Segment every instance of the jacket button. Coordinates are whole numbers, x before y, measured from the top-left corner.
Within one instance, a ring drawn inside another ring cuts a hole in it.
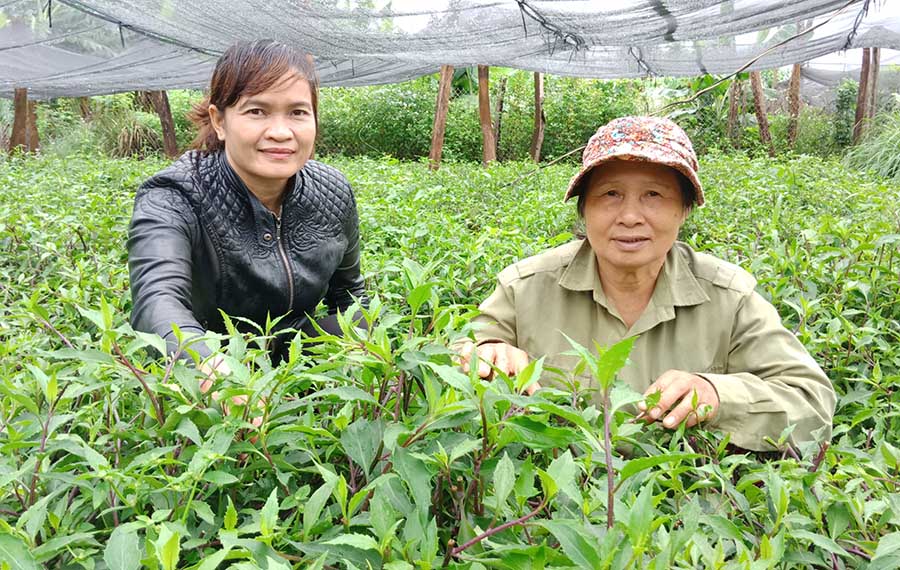
[[[267,242],[268,242],[272,241],[273,237],[273,235],[272,234],[267,232],[263,235],[263,239]]]

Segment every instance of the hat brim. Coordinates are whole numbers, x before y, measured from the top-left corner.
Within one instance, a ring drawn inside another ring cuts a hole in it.
[[[584,166],[570,181],[565,197],[564,202],[575,196],[580,195],[583,191],[583,185],[585,178],[596,167],[613,160],[622,160],[660,164],[673,168],[686,177],[696,190],[695,203],[698,207],[704,205],[704,198],[702,186],[695,171],[687,166],[682,158],[664,146],[665,151],[662,157],[658,154],[652,156],[633,150],[620,153],[612,153],[601,157]],[[671,154],[671,159],[665,157]]]

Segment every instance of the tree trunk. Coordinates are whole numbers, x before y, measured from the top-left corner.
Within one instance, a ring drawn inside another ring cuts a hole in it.
[[[494,136],[494,129],[491,114],[489,86],[489,66],[478,65],[478,83],[479,117],[483,139],[483,165],[487,166],[491,162],[496,161],[496,146]]]
[[[153,91],[148,92],[155,111],[159,115],[163,134],[164,152],[170,158],[174,158],[178,156],[178,150],[174,122],[166,91]]]
[[[855,144],[860,140],[864,132],[864,124],[868,115],[869,90],[870,70],[870,60],[871,54],[869,48],[863,48],[862,65],[860,74],[856,112],[855,117],[852,142]]]
[[[729,93],[729,108],[727,130],[728,137],[731,142],[732,146],[736,149],[740,148],[740,142],[741,134],[739,122],[741,113],[743,94],[743,81],[735,77],[730,86]]]
[[[503,114],[508,77],[501,77],[500,84],[498,91],[498,97],[496,102],[495,113],[496,119],[494,127],[495,154],[499,156],[502,116]]]
[[[87,122],[91,121],[93,117],[91,106],[91,102],[89,97],[79,97],[78,100],[79,104],[79,108],[82,119]]]
[[[448,65],[441,65],[440,78],[433,129],[431,147],[429,157],[430,162],[429,167],[433,170],[437,170],[440,166],[449,102],[453,76],[453,67]]]
[[[534,72],[534,115],[533,136],[530,151],[530,156],[534,162],[540,162],[546,120],[543,111],[544,87],[543,74],[539,72]]]
[[[153,100],[153,91],[134,91],[132,95],[134,103],[137,109],[149,113],[155,112],[155,108]]]
[[[789,111],[788,131],[787,134],[789,148],[793,149],[795,145],[798,134],[799,116],[801,102],[800,97],[800,90],[801,68],[801,64],[794,64],[792,68],[792,72],[790,80],[788,93]]]
[[[872,119],[877,112],[877,104],[878,82],[880,67],[880,48],[871,48],[871,51],[868,89],[869,95],[869,100],[867,106],[868,119]]]
[[[750,72],[751,88],[753,93],[755,113],[757,118],[760,139],[767,148],[770,156],[775,156],[775,149],[771,137],[767,118],[765,100],[760,72],[755,71]]]
[[[39,139],[36,121],[35,102],[28,100],[26,88],[15,88],[14,93],[14,117],[11,135],[9,143],[9,151],[13,152],[16,148],[20,148],[25,152],[33,152],[39,150]]]

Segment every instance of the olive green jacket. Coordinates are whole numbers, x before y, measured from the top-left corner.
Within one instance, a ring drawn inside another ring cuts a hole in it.
[[[608,346],[630,336],[639,336],[619,378],[641,393],[664,372],[672,368],[698,374],[711,382],[719,393],[720,407],[711,425],[731,434],[731,442],[741,448],[770,452],[774,448],[763,441],[767,435],[776,441],[785,428],[794,423],[793,442],[830,439],[836,395],[830,381],[792,333],[785,329],[775,308],[755,291],[756,280],[743,269],[677,242],[669,252],[648,306],[629,330],[613,306],[609,304],[601,286],[594,254],[587,241],[577,240],[512,265],[500,272],[496,290],[479,306],[482,313],[475,321],[483,326],[474,334],[478,342],[503,341],[524,350],[533,358],[546,356],[545,365],[571,370],[578,359],[562,353],[572,350],[563,333],[587,348],[594,342]]]

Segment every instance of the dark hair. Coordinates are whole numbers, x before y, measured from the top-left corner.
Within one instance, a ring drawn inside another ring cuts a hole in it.
[[[224,142],[219,140],[211,124],[209,112],[210,104],[222,111],[235,104],[243,96],[256,95],[272,87],[286,73],[293,72],[309,83],[314,117],[318,132],[318,79],[312,57],[308,54],[288,45],[272,40],[257,40],[250,42],[239,42],[231,46],[218,60],[212,75],[206,98],[189,112],[188,117],[200,130],[192,143],[191,148],[215,151],[224,148]]]
[[[684,210],[689,214],[697,200],[697,192],[695,187],[691,181],[683,174],[679,171],[673,168],[678,178]],[[584,218],[584,199],[587,187],[596,169],[594,169],[584,177],[580,181],[577,197],[577,211],[580,218]]]

